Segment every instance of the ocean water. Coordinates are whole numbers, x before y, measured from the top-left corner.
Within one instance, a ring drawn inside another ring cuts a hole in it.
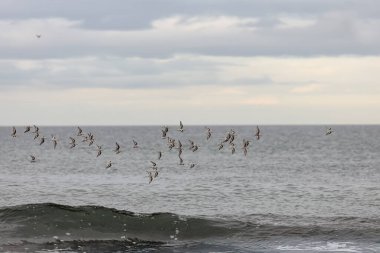
[[[161,139],[161,126],[125,127],[82,127],[84,134],[91,132],[95,137],[95,143],[90,146],[78,136],[76,127],[40,127],[40,134],[47,138],[42,146],[32,133],[23,133],[24,127],[17,127],[17,137],[11,137],[12,127],[0,127],[0,252],[284,252],[380,252],[380,126],[333,126],[334,132],[326,137],[326,126],[261,126],[262,135],[260,140],[255,139],[256,126],[211,126],[213,136],[207,141],[205,126],[186,126],[183,133],[176,131],[177,126],[170,126],[167,135],[182,143],[184,165],[180,165],[177,147],[169,150],[166,139]],[[229,130],[234,128],[236,152],[232,154],[227,142],[220,151],[219,145]],[[148,171],[152,170],[150,161],[157,162],[158,176],[149,184]],[[242,150],[243,139],[251,141],[246,157]],[[199,145],[199,149],[194,152],[189,149],[189,139]],[[78,145],[70,150],[69,137],[75,137]],[[55,150],[51,139],[52,133],[59,141]],[[120,145],[121,154],[114,153],[116,140]],[[102,153],[98,158],[96,144],[102,145]],[[36,156],[36,162],[30,162],[30,155]],[[133,139],[138,142],[138,148],[133,148]],[[113,167],[105,169],[110,159]],[[158,151],[162,151],[162,158],[158,161]]]

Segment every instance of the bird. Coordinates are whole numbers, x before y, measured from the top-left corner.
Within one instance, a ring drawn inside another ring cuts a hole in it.
[[[236,150],[235,149],[235,144],[234,143],[230,143],[231,151],[232,154],[234,154]]]
[[[36,157],[32,155],[30,155],[31,160],[30,161],[31,163],[32,161],[32,163],[36,161]]]
[[[39,39],[40,37],[41,39],[41,36],[43,35],[39,34],[34,35]]]
[[[162,132],[161,138],[163,139],[167,138],[166,137],[167,132],[165,130],[161,130]]]
[[[195,145],[194,141],[190,140],[189,139],[190,145],[189,150],[192,150],[193,149]]]
[[[71,145],[70,148],[71,149],[75,147],[76,145],[76,141],[73,137],[69,137],[71,141],[70,142],[69,144]]]
[[[158,169],[156,168],[154,168],[154,175],[153,175],[155,179],[158,175]]]
[[[17,131],[15,127],[13,125],[12,132],[11,136],[13,137],[16,137],[16,133]]]
[[[255,135],[257,139],[258,140],[259,140],[261,136],[260,132],[261,132],[259,127],[257,125],[256,130],[256,131]]]
[[[211,137],[211,129],[207,127],[205,127],[207,130],[206,136],[206,140],[209,140]]]
[[[182,132],[184,131],[184,127],[182,123],[182,121],[180,121],[180,124],[179,129],[176,130]]]
[[[117,142],[115,143],[116,147],[114,150],[115,153],[118,154],[122,151],[120,151],[120,146]]]
[[[162,135],[161,138],[164,139],[165,139],[169,129],[168,126],[163,126],[161,130],[162,131]]]
[[[133,148],[138,148],[138,144],[134,139],[133,141],[134,145]]]
[[[83,135],[82,132],[83,132],[81,128],[79,126],[77,127],[78,131],[77,136],[82,136]]]
[[[110,168],[112,165],[112,161],[111,160],[109,161],[108,162],[106,166],[106,169]]]
[[[328,129],[327,127],[326,134],[326,135],[330,135],[331,134],[335,131],[331,129],[333,128],[329,127]]]
[[[25,129],[24,133],[26,133],[30,131],[30,126],[26,126]]]
[[[158,160],[160,160],[162,156],[162,152],[160,151],[158,151]]]
[[[42,145],[45,141],[45,137],[43,136],[41,136],[39,145]]]
[[[102,153],[102,146],[97,145],[97,156],[95,157],[99,157]]]
[[[38,133],[39,131],[39,127],[38,127],[35,125],[33,125],[34,131],[33,133]]]
[[[149,181],[149,185],[153,180],[153,176],[152,171],[148,171]]]
[[[51,141],[52,139],[54,149],[56,149],[58,139],[57,141],[57,139],[54,135],[51,135],[52,137]]]
[[[36,132],[34,138],[34,140],[38,138],[39,136],[39,132]]]

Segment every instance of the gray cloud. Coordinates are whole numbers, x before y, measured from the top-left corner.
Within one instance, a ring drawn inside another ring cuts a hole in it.
[[[377,1],[369,0],[358,0],[348,2],[344,0],[310,0],[306,1],[302,0],[253,0],[249,1],[245,0],[238,0],[234,1],[226,0],[196,0],[188,1],[166,0],[122,0],[102,1],[80,0],[76,1],[58,0],[37,0],[33,1],[23,0],[18,0],[16,4],[14,0],[2,0],[0,3],[0,16],[4,19],[50,18],[53,17],[64,17],[68,19],[83,20],[83,27],[91,29],[136,29],[147,28],[152,21],[160,18],[179,14],[184,15],[228,15],[244,17],[271,17],[286,13],[292,15],[317,16],[326,12],[343,11],[351,11],[363,17],[378,17],[380,5]]]
[[[286,14],[273,11],[269,16],[251,14],[251,16],[240,15],[230,16],[234,13],[227,7],[224,12],[220,11],[211,12],[206,16],[204,11],[197,12],[199,7],[193,3],[185,15],[174,13],[175,5],[169,8],[174,10],[167,15],[154,20],[145,12],[154,12],[155,8],[140,12],[142,16],[146,15],[142,25],[139,30],[136,26],[133,30],[115,30],[111,23],[126,23],[111,20],[118,15],[111,16],[110,26],[106,25],[99,30],[95,29],[99,20],[107,20],[106,16],[95,10],[103,8],[104,1],[94,7],[97,20],[92,23],[92,18],[87,16],[77,17],[77,10],[63,18],[54,18],[54,16],[44,19],[44,15],[38,16],[38,19],[16,19],[23,17],[36,18],[39,12],[27,4],[22,10],[11,11],[6,16],[12,20],[0,19],[0,27],[3,31],[0,35],[0,54],[2,58],[55,58],[89,56],[157,57],[165,58],[177,54],[191,54],[245,56],[282,56],[287,55],[304,56],[327,55],[345,55],[349,54],[366,55],[379,54],[380,32],[378,28],[380,24],[380,17],[366,17],[359,15],[357,10],[352,10],[354,4],[344,10],[334,10],[334,6],[322,1],[325,5],[319,4],[329,11],[308,16],[306,11],[301,12],[300,7],[287,8],[296,15]],[[30,8],[35,15],[17,14]],[[80,1],[78,5],[80,10],[87,1]],[[245,12],[243,6],[236,5],[233,9],[241,8],[241,13]],[[44,34],[40,40],[35,37],[38,32]],[[60,12],[52,11],[52,15],[60,17]],[[161,16],[160,10],[157,6],[157,16]],[[310,5],[317,5],[316,1],[310,1]],[[138,21],[128,22],[140,26]],[[282,6],[278,1],[274,1],[278,5]],[[288,25],[286,19],[291,19]],[[129,16],[125,14],[122,18]],[[15,15],[12,19],[11,14]],[[362,12],[371,12],[367,10]]]

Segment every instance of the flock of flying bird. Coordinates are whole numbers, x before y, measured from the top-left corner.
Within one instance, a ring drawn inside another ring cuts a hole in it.
[[[183,146],[180,140],[172,138],[168,136],[169,128],[168,126],[163,126],[161,130],[161,138],[167,140],[167,144],[169,151],[174,148],[178,150],[179,165],[185,165],[182,156]],[[218,145],[218,151],[228,145],[233,155],[236,151],[236,147],[234,143],[236,132],[232,129],[227,132],[225,137]],[[39,126],[34,125],[32,130],[31,126],[26,126],[23,132],[24,134],[29,132],[34,134],[34,140],[38,140],[39,145],[45,144],[46,137],[40,134]],[[91,132],[85,134],[81,128],[77,127],[78,130],[76,134],[77,138],[82,138],[81,142],[86,143],[90,146],[94,144],[95,138]],[[150,162],[152,166],[147,171],[150,184],[158,175],[158,170],[157,163],[151,160]],[[252,141],[243,139],[242,149],[245,156],[247,155],[249,146]],[[200,147],[193,141],[189,140],[190,147],[188,149],[195,153]],[[71,149],[77,146],[77,140],[70,136],[69,148]],[[51,135],[51,141],[53,144],[53,148],[56,149],[58,143],[58,139],[55,135]],[[257,125],[254,137],[259,141],[262,135],[260,129]],[[206,131],[206,140],[208,141],[212,135],[212,131],[209,127],[205,127]],[[97,157],[101,156],[103,150],[101,145],[96,144],[97,150]],[[121,148],[118,142],[116,142],[114,152],[117,154],[121,153]],[[182,133],[185,130],[181,120],[179,126],[180,127],[176,130]],[[16,127],[12,127],[11,137],[16,137],[17,131]],[[107,169],[113,166],[112,161],[108,161],[105,167]],[[331,128],[327,128],[326,135],[330,135],[334,132]],[[34,155],[30,155],[30,162],[36,162],[36,158]],[[137,141],[133,140],[133,148],[139,148]],[[162,152],[158,150],[158,160],[160,160],[162,156]],[[190,163],[189,167],[192,168],[197,165],[194,163]]]

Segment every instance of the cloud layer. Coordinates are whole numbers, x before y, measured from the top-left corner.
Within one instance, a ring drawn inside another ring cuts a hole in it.
[[[378,85],[380,60],[380,3],[370,0],[353,1],[337,0],[251,0],[196,0],[188,1],[166,0],[115,0],[111,1],[21,0],[16,3],[11,0],[0,0],[0,115],[0,124],[91,124],[176,124],[180,118],[190,124],[206,124],[307,123],[380,123],[380,119],[375,112],[380,109],[380,89]]]

